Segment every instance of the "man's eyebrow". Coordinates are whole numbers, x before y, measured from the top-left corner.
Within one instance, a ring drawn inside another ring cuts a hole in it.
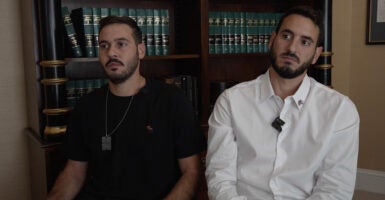
[[[122,37],[121,38],[117,38],[112,41],[130,41],[126,38]],[[102,43],[110,43],[106,40],[101,40],[100,39],[99,44]]]
[[[114,39],[114,41],[130,41],[126,38],[123,37],[119,38]]]

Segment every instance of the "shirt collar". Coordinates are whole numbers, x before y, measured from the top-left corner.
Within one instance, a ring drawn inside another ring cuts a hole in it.
[[[269,72],[270,68],[266,73],[261,76],[261,80],[260,95],[261,93],[260,98],[261,102],[266,100],[272,96],[276,95],[275,94],[270,81]]]
[[[293,96],[292,97],[295,103],[299,109],[304,105],[307,97],[310,90],[310,79],[307,74],[306,74],[300,86]]]
[[[301,84],[298,89],[292,97],[295,103],[299,109],[303,106],[310,90],[310,78],[306,74]],[[271,84],[269,74],[269,73],[270,68],[266,73],[261,76],[261,81],[260,94],[260,101],[264,101],[271,97],[275,95],[274,91]]]

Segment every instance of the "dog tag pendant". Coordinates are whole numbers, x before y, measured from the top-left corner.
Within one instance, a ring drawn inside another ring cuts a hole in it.
[[[111,145],[112,147],[111,142],[111,137],[108,135],[104,136],[102,136],[102,142],[101,140],[102,144],[102,151],[110,151],[111,149]]]

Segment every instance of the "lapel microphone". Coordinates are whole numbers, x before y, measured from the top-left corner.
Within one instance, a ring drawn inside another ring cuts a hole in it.
[[[271,125],[273,126],[271,127],[274,127],[277,131],[281,132],[282,131],[282,127],[285,123],[282,119],[281,120],[279,116],[275,118]]]

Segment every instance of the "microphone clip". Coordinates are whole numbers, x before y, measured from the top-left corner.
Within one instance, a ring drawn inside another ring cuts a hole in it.
[[[279,116],[275,118],[271,125],[273,126],[271,127],[274,127],[277,131],[281,132],[282,131],[282,127],[285,123],[282,119],[281,120]]]

